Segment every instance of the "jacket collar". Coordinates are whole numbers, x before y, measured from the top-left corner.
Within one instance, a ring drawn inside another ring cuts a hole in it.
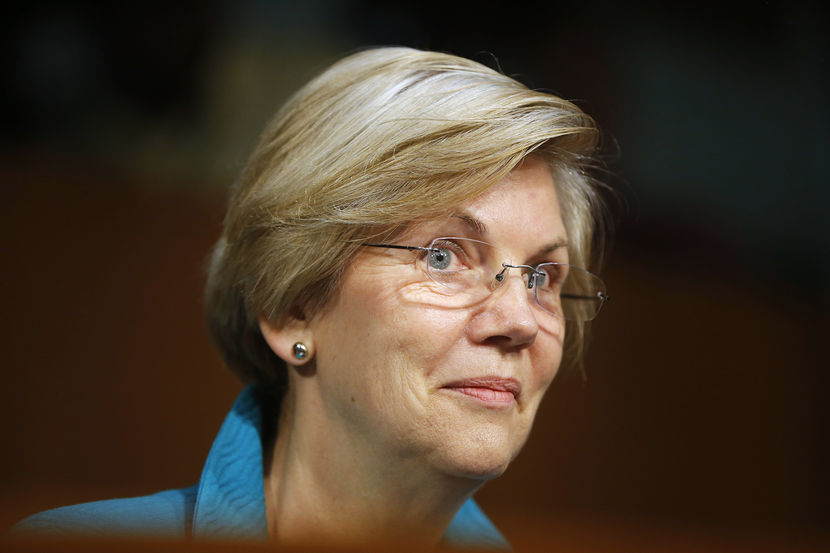
[[[264,491],[262,434],[262,415],[256,387],[252,384],[243,390],[224,421],[208,455],[198,487],[191,528],[192,536],[197,538],[263,541],[268,539],[268,530]],[[500,549],[510,549],[504,538],[472,499],[468,499],[458,512],[443,535],[445,545],[470,546],[483,546]]]
[[[261,435],[261,413],[254,386],[247,386],[237,399],[222,425],[208,455],[199,483],[192,524],[192,533],[195,538],[212,538],[254,540],[264,540],[268,538],[268,531],[265,505],[263,471],[263,455]]]

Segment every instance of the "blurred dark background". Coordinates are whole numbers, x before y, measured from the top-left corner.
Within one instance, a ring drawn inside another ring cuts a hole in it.
[[[139,494],[196,483],[211,441],[240,387],[208,343],[200,318],[204,260],[220,229],[226,189],[240,169],[266,120],[290,92],[343,55],[363,46],[400,44],[464,55],[579,103],[604,128],[608,181],[619,196],[617,237],[603,271],[612,299],[596,322],[584,380],[576,373],[559,375],[526,449],[505,476],[482,489],[479,501],[511,539],[611,532],[629,536],[669,528],[685,534],[828,535],[828,471],[828,306],[830,302],[830,92],[828,10],[821,2],[761,2],[710,7],[688,1],[657,9],[609,3],[397,3],[352,0],[246,1],[111,3],[38,1],[4,8],[0,38],[3,79],[0,251],[3,356],[1,530],[31,512],[68,503]]]

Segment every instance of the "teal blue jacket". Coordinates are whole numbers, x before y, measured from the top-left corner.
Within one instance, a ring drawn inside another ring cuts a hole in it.
[[[249,386],[241,393],[224,421],[208,455],[199,483],[192,487],[165,491],[142,497],[106,500],[58,508],[33,515],[18,523],[12,530],[14,535],[87,536],[127,536],[190,537],[201,539],[267,540],[268,536],[263,479],[262,418],[261,407],[253,386]],[[447,545],[509,548],[506,541],[471,498],[460,509],[445,532],[444,541]]]

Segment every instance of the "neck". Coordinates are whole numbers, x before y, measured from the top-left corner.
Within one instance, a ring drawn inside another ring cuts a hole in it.
[[[282,405],[277,436],[266,459],[265,493],[269,532],[273,539],[286,543],[324,542],[342,544],[358,544],[374,541],[400,540],[403,535],[409,544],[434,546],[439,543],[452,518],[465,501],[480,487],[483,481],[443,474],[429,468],[421,460],[376,449],[328,420],[312,417],[298,407],[309,403],[298,398],[292,385]]]

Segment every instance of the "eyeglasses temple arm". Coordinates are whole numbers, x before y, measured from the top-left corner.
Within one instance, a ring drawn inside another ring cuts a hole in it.
[[[370,247],[401,249],[413,251],[433,251],[432,249],[425,247],[409,246],[388,244],[362,243],[361,246]]]
[[[609,300],[610,296],[602,292],[598,292],[596,296],[586,296],[571,294],[560,294],[560,297],[566,299],[572,299],[593,300],[598,299],[605,300]]]

